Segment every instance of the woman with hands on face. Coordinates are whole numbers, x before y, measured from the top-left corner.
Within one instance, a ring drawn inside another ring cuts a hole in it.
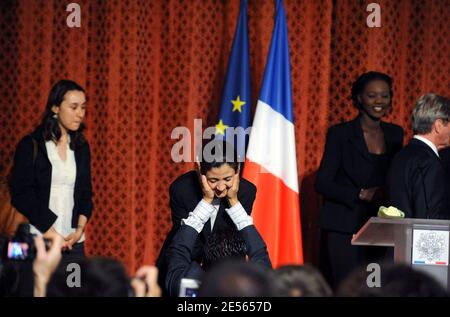
[[[235,228],[235,225],[225,210],[240,203],[247,214],[251,213],[256,194],[256,186],[238,175],[240,171],[238,158],[233,145],[224,141],[214,139],[203,145],[202,158],[196,162],[195,169],[180,176],[174,180],[169,189],[170,203],[173,226],[164,243],[157,261],[157,266],[159,270],[160,285],[164,285],[164,281],[167,267],[166,252],[176,232],[182,224],[182,219],[186,219],[196,208],[204,208],[211,211],[211,216],[200,232],[193,255],[193,260],[201,262],[203,251],[203,247],[211,231]]]
[[[199,174],[203,195],[203,199],[210,204],[212,204],[215,198],[227,198],[228,201],[231,207],[235,205],[238,201],[237,195],[239,188],[239,166],[237,171],[234,171],[232,167],[226,164],[220,166],[222,167],[214,168],[207,172],[206,175],[201,174],[201,167],[199,163],[197,163],[198,170],[197,171]]]

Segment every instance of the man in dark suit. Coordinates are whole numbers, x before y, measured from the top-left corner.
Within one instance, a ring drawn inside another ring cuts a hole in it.
[[[419,99],[412,113],[414,136],[406,147],[396,155],[392,162],[388,178],[390,204],[404,212],[406,217],[415,218],[444,219],[450,218],[450,203],[449,180],[442,162],[439,156],[438,151],[449,146],[450,136],[450,103],[448,98],[432,94],[426,94]]]
[[[200,233],[193,250],[193,260],[200,263],[203,255],[203,247],[212,231],[221,231],[228,228],[234,228],[234,224],[225,209],[240,203],[247,214],[251,214],[253,204],[256,194],[256,187],[244,178],[238,179],[234,184],[233,179],[239,175],[239,164],[236,153],[230,143],[214,140],[205,145],[202,151],[204,160],[197,164],[197,170],[187,172],[176,179],[169,188],[171,212],[173,225],[162,247],[156,264],[159,269],[159,279],[160,285],[164,285],[165,276],[167,269],[167,260],[166,256],[167,250],[181,224],[182,219],[188,218],[189,214],[202,206],[212,210],[212,215],[205,224],[203,229]],[[212,149],[213,153],[209,153],[206,149]]]
[[[165,287],[170,297],[174,297],[179,295],[180,283],[182,278],[188,278],[201,280],[204,272],[212,265],[227,259],[238,259],[245,260],[246,254],[252,263],[256,263],[268,268],[272,268],[266,246],[262,238],[253,224],[253,219],[246,212],[240,203],[236,203],[232,207],[225,209],[236,228],[227,228],[211,233],[204,249],[204,256],[201,262],[194,260],[193,253],[198,236],[203,229],[205,225],[210,219],[214,212],[214,208],[209,208],[205,199],[199,203],[199,207],[189,214],[188,218],[182,220],[182,224],[169,247],[167,253],[168,269],[165,281]],[[237,173],[234,178],[234,184],[238,179],[239,175]],[[204,186],[206,186],[206,179],[204,179]]]
[[[439,150],[439,155],[441,159],[448,174],[449,179],[450,177],[450,147],[448,147],[444,149],[440,151]]]

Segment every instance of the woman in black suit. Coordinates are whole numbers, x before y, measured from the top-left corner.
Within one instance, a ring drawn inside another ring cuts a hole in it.
[[[54,85],[50,92],[41,124],[30,134],[26,136],[18,143],[15,154],[11,185],[12,205],[29,219],[31,233],[47,237],[62,236],[65,240],[63,258],[69,260],[84,256],[84,230],[93,209],[90,161],[90,151],[88,143],[83,134],[86,105],[86,99],[84,89],[75,82],[67,80],[61,80]]]
[[[359,115],[351,121],[338,124],[329,128],[326,141],[325,149],[317,176],[316,187],[317,191],[324,196],[325,201],[320,214],[320,225],[322,229],[322,265],[326,266],[331,284],[335,287],[351,270],[371,260],[365,247],[351,246],[352,235],[358,231],[371,216],[375,216],[379,206],[384,204],[384,186],[389,164],[394,154],[401,149],[403,141],[403,129],[399,126],[385,122],[381,120],[391,109],[392,89],[392,80],[388,75],[377,72],[363,73],[353,84],[352,91],[352,101],[359,110]]]

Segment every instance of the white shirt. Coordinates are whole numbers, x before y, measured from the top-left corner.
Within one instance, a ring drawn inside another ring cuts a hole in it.
[[[214,210],[212,214],[211,215],[211,219],[210,217],[211,223],[211,232],[213,229],[214,225],[217,215],[218,211],[220,207],[220,201],[222,201],[218,198],[214,198],[212,202],[212,206],[214,207]]]
[[[58,216],[52,226],[58,233],[65,237],[76,231],[76,228],[72,228],[72,220],[74,204],[74,191],[76,176],[76,165],[74,151],[70,149],[69,144],[67,142],[66,156],[66,160],[62,160],[58,153],[56,144],[52,141],[48,141],[45,143],[49,160],[52,166],[52,172],[49,205],[50,210]],[[42,234],[38,229],[31,225],[30,228],[31,233]],[[85,235],[84,232],[78,243],[85,241]]]
[[[423,142],[429,146],[433,151],[439,158],[438,150],[436,146],[429,140],[423,137],[418,135],[414,135],[413,138],[417,139]]]

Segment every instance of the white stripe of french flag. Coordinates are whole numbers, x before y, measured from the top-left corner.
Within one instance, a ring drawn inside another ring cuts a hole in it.
[[[257,186],[257,196],[254,203],[252,216],[256,227],[259,231],[267,245],[269,254],[274,268],[287,264],[303,264],[299,198],[294,127],[292,123],[265,103],[259,100],[253,123],[246,159],[243,176]]]

